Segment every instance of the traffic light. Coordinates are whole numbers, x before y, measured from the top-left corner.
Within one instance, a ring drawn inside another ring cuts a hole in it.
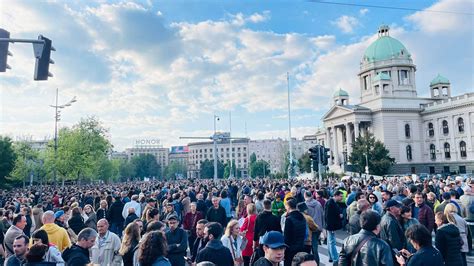
[[[8,41],[0,41],[0,72],[6,72],[6,69],[11,69],[9,65],[7,63],[8,56],[12,56],[12,54],[8,51],[9,43]],[[4,38],[7,39],[10,37],[10,33],[9,32],[5,30],[0,28],[0,38]]]
[[[319,147],[321,146],[317,145],[309,149],[310,154],[310,158],[313,162],[313,166],[319,162]]]
[[[322,153],[321,151],[322,157],[322,164],[325,166],[329,165],[328,164],[328,159],[329,159],[331,155],[330,154],[330,149],[328,148],[322,147]]]
[[[49,39],[39,34],[38,39],[39,40],[43,40],[44,42],[43,48],[40,54],[36,58],[35,70],[34,75],[34,80],[47,80],[49,76],[50,77],[54,77],[53,76],[49,71],[49,66],[50,64],[54,64],[54,62],[51,58],[51,51],[55,51],[54,47],[52,45],[52,41]]]

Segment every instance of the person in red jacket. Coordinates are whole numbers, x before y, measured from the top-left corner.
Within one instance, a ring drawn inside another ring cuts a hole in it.
[[[254,204],[250,202],[247,206],[247,216],[244,221],[243,225],[242,225],[240,230],[241,232],[245,232],[245,236],[247,240],[247,244],[245,248],[242,252],[242,254],[244,261],[244,266],[246,266],[250,265],[250,260],[253,253],[253,240],[255,231],[255,222],[257,217],[256,212],[256,208]]]
[[[190,210],[185,216],[183,222],[183,228],[187,231],[188,235],[188,241],[189,247],[192,247],[197,236],[196,233],[196,226],[198,221],[202,219],[203,219],[203,215],[201,212],[197,211],[197,206],[195,202],[194,202],[190,204]]]

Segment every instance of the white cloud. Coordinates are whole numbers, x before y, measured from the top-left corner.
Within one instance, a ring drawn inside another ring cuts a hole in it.
[[[332,22],[332,24],[337,26],[343,33],[353,33],[355,27],[356,27],[360,24],[357,18],[350,16],[344,15],[340,17],[337,20]]]
[[[250,21],[254,23],[258,23],[266,21],[270,19],[270,11],[267,10],[260,14],[261,13],[255,13],[251,15],[248,19]]]
[[[369,9],[365,8],[359,10],[359,15],[361,16],[365,16],[369,11]]]
[[[419,11],[407,17],[406,19],[414,24],[417,29],[433,35],[439,33],[472,33],[472,26],[474,23],[474,17],[471,15],[447,13],[436,13]],[[441,11],[468,12],[474,12],[474,6],[472,0],[441,0],[430,7],[426,10]]]

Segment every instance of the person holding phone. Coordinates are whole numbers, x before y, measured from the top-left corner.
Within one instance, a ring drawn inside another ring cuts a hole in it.
[[[414,224],[409,227],[405,233],[406,237],[416,250],[416,253],[412,254],[405,249],[400,250],[396,256],[397,261],[400,265],[415,266],[427,265],[434,266],[444,266],[443,258],[441,254],[437,249],[432,246],[432,241],[431,234],[427,228],[423,225],[419,224]]]

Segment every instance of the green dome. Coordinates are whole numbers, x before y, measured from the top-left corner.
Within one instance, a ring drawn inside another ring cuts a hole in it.
[[[333,95],[334,98],[343,96],[344,97],[349,97],[349,96],[348,92],[340,88],[334,93],[334,97]]]
[[[431,86],[439,84],[450,84],[450,81],[446,78],[442,76],[439,74],[431,81],[430,86]]]
[[[381,36],[366,49],[363,59],[369,61],[367,62],[372,62],[392,59],[393,58],[398,58],[409,59],[411,56],[403,44],[399,41],[387,35],[383,35],[385,36]]]

